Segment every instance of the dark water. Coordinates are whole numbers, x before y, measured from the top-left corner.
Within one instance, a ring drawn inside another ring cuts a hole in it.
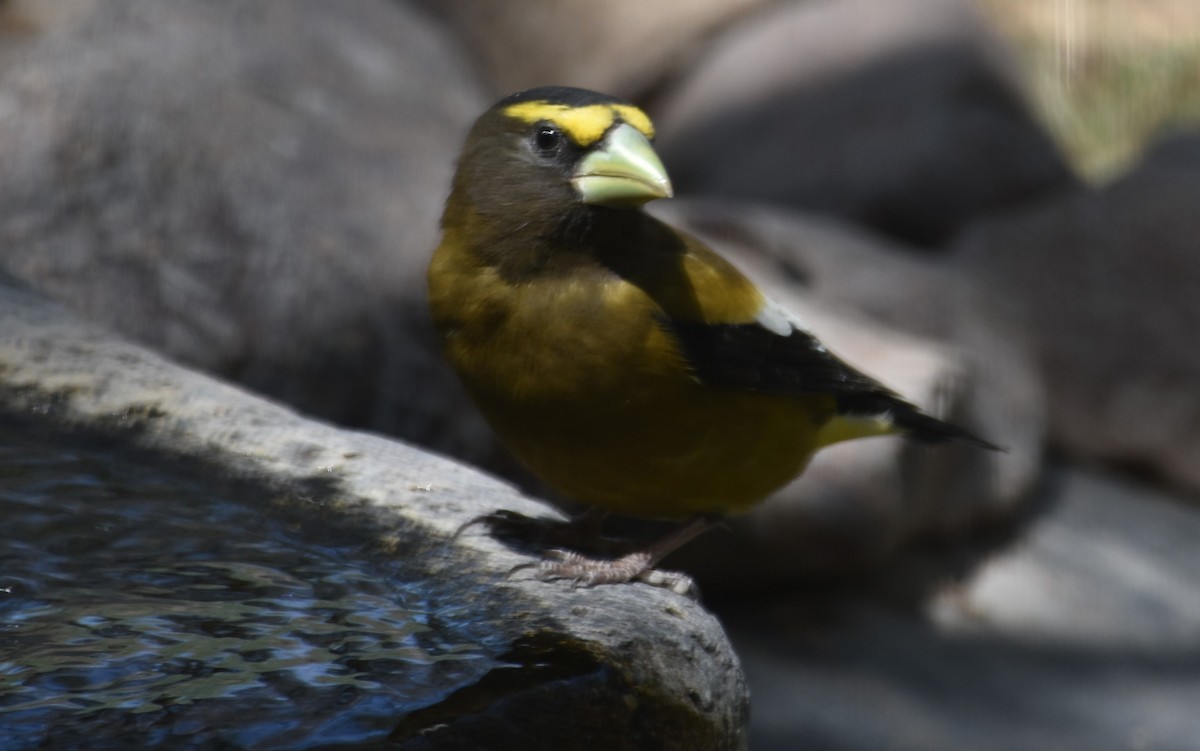
[[[386,737],[400,717],[474,681],[494,665],[465,626],[440,613],[422,592],[420,583],[374,570],[355,542],[318,541],[263,503],[245,503],[207,491],[201,482],[97,450],[66,450],[12,431],[0,431],[0,749],[169,747],[299,749],[368,747]]]

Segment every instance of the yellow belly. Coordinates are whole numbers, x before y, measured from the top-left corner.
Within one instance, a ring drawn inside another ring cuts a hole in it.
[[[695,384],[685,384],[653,395],[649,401],[629,401],[600,394],[581,404],[506,405],[483,402],[485,413],[512,452],[546,483],[572,498],[624,515],[668,519],[710,513],[731,514],[745,511],[801,472],[815,448],[816,432],[829,410],[819,400],[811,405],[795,399],[740,392],[721,392]]]

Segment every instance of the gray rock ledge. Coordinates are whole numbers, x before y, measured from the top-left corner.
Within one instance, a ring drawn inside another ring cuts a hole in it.
[[[491,636],[485,647],[509,665],[488,674],[476,684],[396,721],[395,748],[595,748],[726,749],[744,747],[749,698],[741,668],[718,622],[694,600],[643,584],[574,590],[567,584],[505,579],[512,566],[529,561],[481,532],[451,537],[466,520],[501,507],[534,516],[554,513],[547,507],[478,472],[394,441],[331,427],[182,367],[82,322],[14,281],[0,277],[0,420],[113,439],[116,445],[198,468],[206,475],[272,489],[261,497],[294,506],[296,513],[361,530],[365,551],[404,551],[405,563],[426,577],[441,601],[467,609]],[[562,670],[538,682],[511,669],[523,656],[538,664],[589,665],[583,676],[562,682]]]

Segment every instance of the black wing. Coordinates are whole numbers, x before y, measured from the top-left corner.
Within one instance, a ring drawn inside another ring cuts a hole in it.
[[[926,414],[874,379],[849,365],[826,349],[814,335],[793,326],[786,337],[757,323],[712,325],[671,320],[668,324],[677,337],[697,377],[708,385],[777,394],[804,395],[820,394],[834,397],[838,414],[853,416],[885,415],[908,435],[923,442],[962,441],[989,448],[997,448],[960,428]]]

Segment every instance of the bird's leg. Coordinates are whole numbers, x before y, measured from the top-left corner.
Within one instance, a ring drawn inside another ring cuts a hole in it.
[[[599,559],[589,558],[578,553],[563,551],[554,551],[555,560],[533,565],[536,577],[543,580],[570,579],[577,586],[588,587],[601,584],[621,583],[637,580],[683,592],[693,589],[689,578],[680,573],[655,571],[653,567],[666,556],[716,524],[718,520],[703,515],[692,520],[646,548],[614,559]]]

